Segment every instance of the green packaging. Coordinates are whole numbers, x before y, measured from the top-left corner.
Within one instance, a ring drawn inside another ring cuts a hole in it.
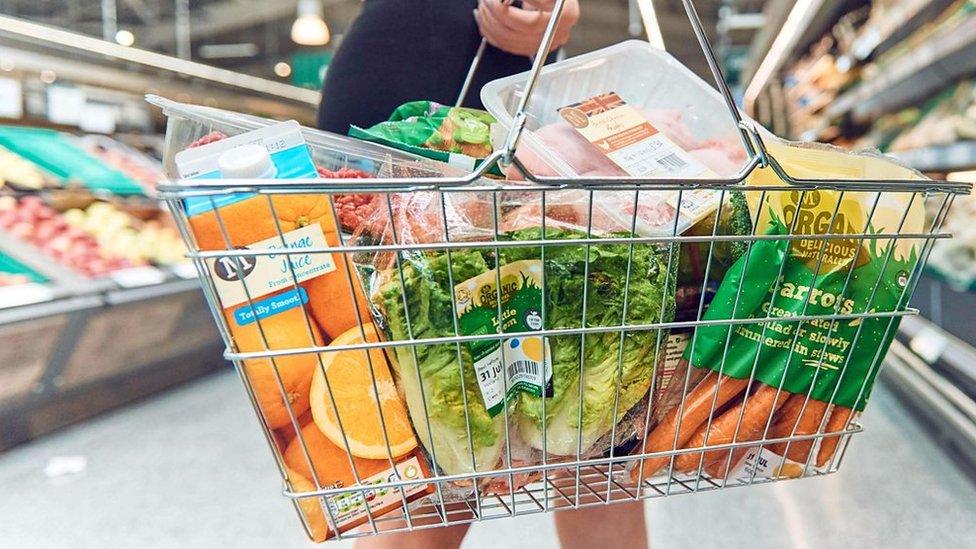
[[[386,121],[365,129],[352,125],[348,133],[352,137],[378,143],[436,160],[449,163],[471,171],[480,164],[483,159],[492,153],[491,130],[497,120],[487,112],[470,108],[445,106],[431,101],[412,101],[399,106]],[[501,175],[497,168],[492,168],[491,173]]]
[[[781,239],[759,240],[729,269],[703,319],[708,320],[744,319],[774,317],[777,321],[699,327],[684,357],[695,367],[711,369],[736,378],[746,379],[754,372],[757,380],[792,393],[810,394],[811,398],[863,411],[880,365],[897,329],[898,317],[860,317],[831,320],[826,315],[880,314],[904,310],[911,296],[907,288],[920,254],[922,239],[844,237],[848,234],[925,233],[923,197],[909,192],[850,192],[822,189],[785,191],[749,192],[750,207],[758,214],[757,235],[837,235],[827,239]],[[769,150],[791,176],[808,179],[921,179],[920,174],[873,156],[853,155],[830,149],[771,144]],[[784,186],[771,169],[759,169],[749,179],[751,185]],[[790,320],[798,316],[822,317],[808,320]]]

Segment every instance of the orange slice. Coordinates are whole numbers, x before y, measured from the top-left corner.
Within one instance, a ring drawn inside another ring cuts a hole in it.
[[[374,348],[367,354],[366,350],[322,352],[325,374],[317,367],[312,379],[310,396],[313,419],[323,434],[339,448],[346,448],[346,442],[353,456],[370,459],[396,458],[413,450],[417,444],[405,407],[398,393],[383,351]],[[363,343],[362,333],[358,326],[348,330],[332,341],[329,347]],[[370,324],[364,328],[369,342],[377,342],[378,338],[375,328]]]

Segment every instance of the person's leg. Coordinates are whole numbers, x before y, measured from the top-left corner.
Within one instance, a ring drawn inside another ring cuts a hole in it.
[[[357,539],[355,549],[458,549],[469,527],[468,523],[459,525],[441,528],[435,528],[417,531],[382,535]]]
[[[554,519],[558,536],[562,549],[605,547],[616,549],[644,549],[649,547],[645,522],[643,501],[623,504],[601,505],[574,510],[559,511],[554,513]]]

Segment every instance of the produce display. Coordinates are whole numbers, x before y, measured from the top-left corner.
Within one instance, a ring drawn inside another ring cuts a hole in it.
[[[95,202],[84,210],[72,209],[64,212],[64,218],[71,227],[80,229],[95,237],[101,249],[115,257],[125,258],[134,265],[150,263],[158,265],[173,265],[181,263],[185,260],[186,249],[180,236],[174,228],[157,220],[142,221],[106,202]]]
[[[9,196],[0,196],[0,229],[10,235],[35,246],[45,255],[87,277],[102,277],[115,270],[141,264],[111,253],[101,246],[96,238],[80,228],[73,227],[65,217],[54,209],[46,205],[40,197],[30,196],[19,199]]]
[[[120,195],[137,195],[144,194],[142,188],[128,176],[91,156],[73,142],[73,138],[52,130],[40,128],[0,126],[0,145],[46,170],[66,182],[76,183],[93,190],[98,190]]]
[[[18,189],[38,190],[54,184],[53,178],[49,175],[44,173],[38,166],[0,146],[0,188],[9,185]]]
[[[153,191],[162,178],[162,167],[160,163],[114,140],[104,136],[87,136],[80,139],[80,143],[86,152],[97,158],[109,166],[123,173],[138,183],[147,191]]]
[[[33,271],[18,261],[1,252],[0,254],[0,287],[16,286],[31,283],[41,283],[45,282],[45,278]]]

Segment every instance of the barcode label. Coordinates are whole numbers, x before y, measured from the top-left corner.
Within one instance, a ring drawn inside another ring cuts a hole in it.
[[[669,170],[679,170],[688,166],[687,162],[675,153],[672,153],[658,159],[658,163],[663,167]]]
[[[527,374],[531,376],[540,376],[541,364],[537,362],[520,360],[522,361],[515,361],[508,366],[508,373],[509,379],[515,379],[516,376]]]

